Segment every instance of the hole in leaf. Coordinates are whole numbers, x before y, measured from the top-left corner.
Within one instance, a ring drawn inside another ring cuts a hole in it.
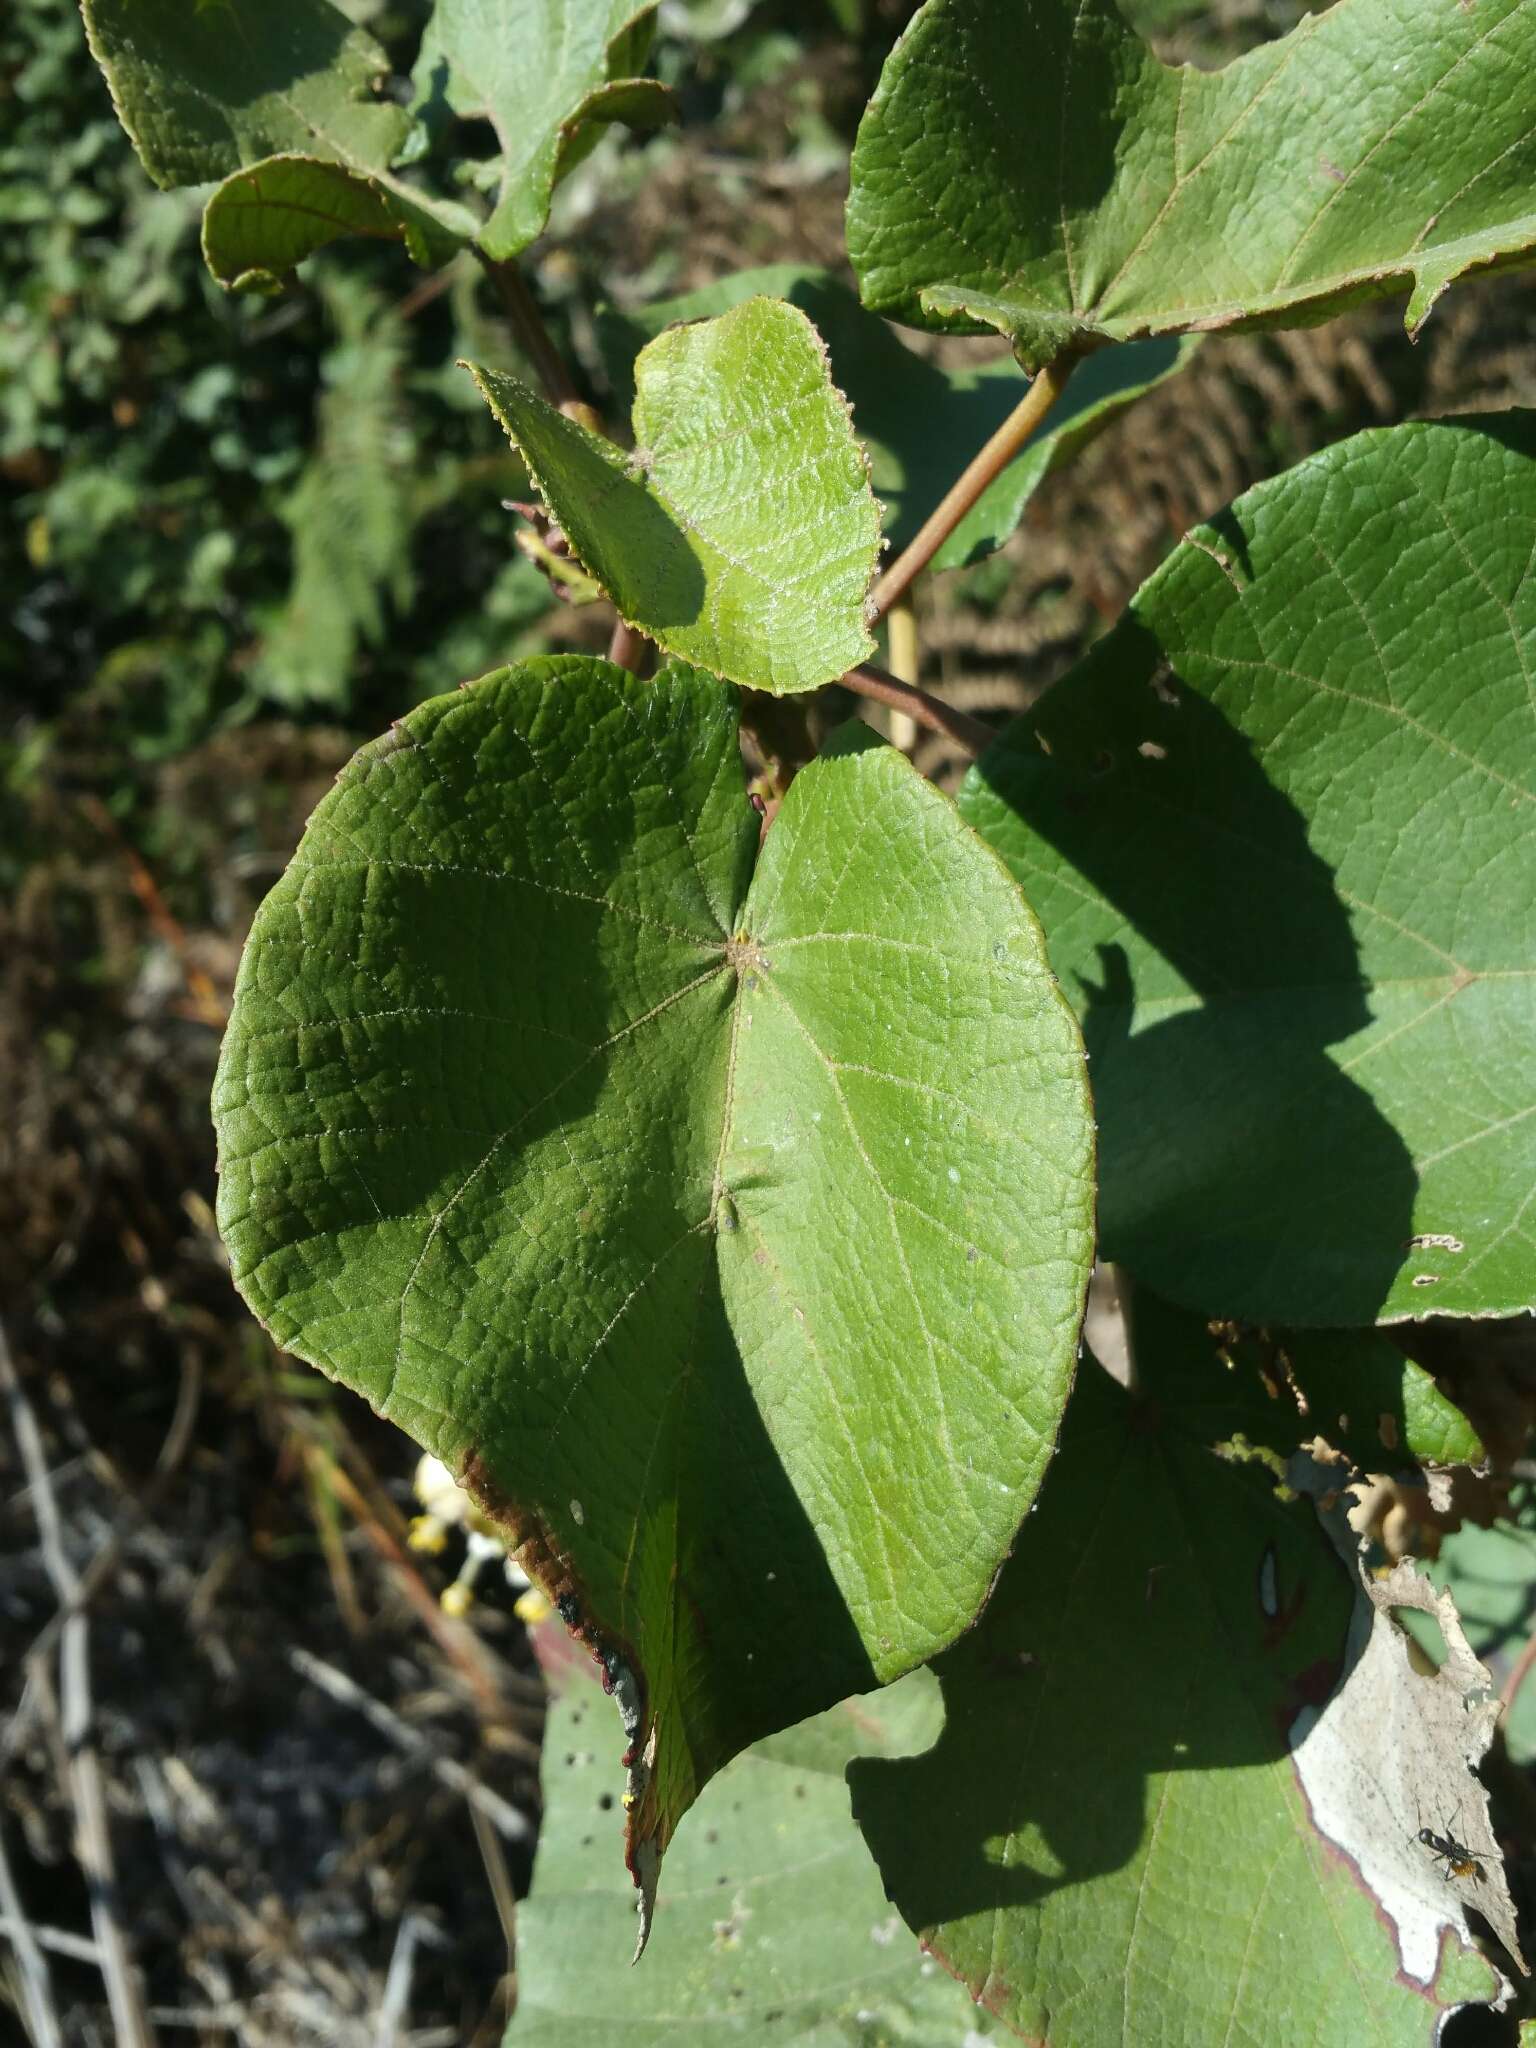
[[[1425,1676],[1432,1676],[1444,1666],[1448,1653],[1446,1642],[1438,1622],[1430,1615],[1418,1609],[1394,1607],[1390,1610],[1393,1620],[1409,1639],[1413,1652],[1418,1654],[1412,1658],[1416,1668],[1422,1669]]]
[[[1490,2005],[1466,2005],[1455,2009],[1446,2015],[1435,2037],[1436,2048],[1515,2048],[1519,2033],[1518,2021],[1512,2013],[1498,2013]]]

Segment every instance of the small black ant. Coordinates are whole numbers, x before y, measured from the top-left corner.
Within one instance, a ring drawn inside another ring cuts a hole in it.
[[[1435,1861],[1443,1859],[1446,1866],[1443,1874],[1448,1884],[1453,1878],[1485,1881],[1486,1875],[1481,1864],[1468,1848],[1447,1830],[1444,1834],[1438,1834],[1427,1827],[1421,1827],[1415,1839],[1433,1852]]]

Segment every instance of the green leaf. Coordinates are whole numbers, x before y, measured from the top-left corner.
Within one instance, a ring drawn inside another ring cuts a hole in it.
[[[1043,1473],[1070,1378],[1091,1247],[1091,1130],[1078,1031],[1045,966],[1037,925],[1000,864],[901,755],[856,726],[796,778],[754,866],[760,825],[744,794],[734,691],[677,668],[646,684],[596,659],[530,661],[421,707],[345,770],[252,929],[216,1085],[221,1223],[237,1284],[280,1344],[353,1387],[461,1474],[606,1663],[632,1738],[631,1866],[648,1887],[678,1819],[717,1767],[753,1739],[919,1664],[971,1622]]]
[[[459,251],[473,226],[465,215],[455,228],[449,209],[437,210],[394,181],[313,157],[275,156],[231,176],[210,197],[203,219],[203,246],[210,270],[219,282],[233,289],[278,289],[300,262],[330,241],[349,235],[400,241],[413,260],[425,268],[437,268]]]
[[[627,620],[665,649],[729,679],[779,693],[810,690],[845,673],[873,651],[862,610],[879,548],[879,515],[845,402],[829,381],[825,348],[805,314],[782,302],[758,297],[711,321],[667,331],[649,344],[636,362],[635,451],[629,454],[568,418],[513,377],[467,365],[578,556]]]
[[[1216,1324],[1225,1371],[1208,1374],[1198,1397],[1192,1380],[1181,1392],[1186,1430],[1200,1426],[1208,1443],[1229,1440],[1239,1456],[1246,1445],[1271,1453],[1271,1470],[1319,1437],[1366,1472],[1412,1472],[1416,1464],[1480,1465],[1488,1452],[1468,1419],[1421,1366],[1408,1358],[1382,1331],[1263,1330]],[[1159,1312],[1154,1297],[1147,1313]]]
[[[318,282],[318,295],[338,344],[323,362],[325,387],[316,406],[313,451],[295,486],[277,505],[291,544],[292,576],[284,605],[264,621],[263,641],[249,672],[263,694],[292,708],[321,703],[344,712],[355,684],[361,646],[380,647],[395,621],[407,615],[412,597],[415,447],[403,391],[411,362],[408,329],[388,296],[355,280],[343,286],[330,273]]]
[[[1131,1396],[1099,1370],[1083,1369],[1041,1502],[979,1625],[938,1662],[946,1719],[938,1744],[920,1759],[850,1766],[854,1810],[902,1916],[995,2014],[1050,2048],[1100,2048],[1104,2042],[1260,2042],[1267,2048],[1345,2048],[1425,2041],[1439,2006],[1493,1994],[1493,1973],[1478,1956],[1441,1951],[1438,1929],[1458,1905],[1396,1814],[1383,1816],[1381,1854],[1402,1868],[1389,1902],[1406,1916],[1404,1967],[1422,1964],[1432,1982],[1409,1984],[1388,1922],[1353,1864],[1315,1832],[1297,1773],[1312,1787],[1307,1753],[1329,1685],[1343,1673],[1355,1596],[1306,1499],[1279,1496],[1265,1467],[1212,1455],[1210,1388],[1225,1372],[1203,1324],[1144,1300],[1133,1331],[1140,1391]]]
[[[167,187],[211,182],[271,155],[296,153],[364,167],[384,167],[398,150],[411,124],[405,110],[375,95],[390,67],[380,45],[327,0],[133,0],[81,0],[91,48],[108,81],[120,119],[154,183]]]
[[[464,209],[426,199],[386,169],[410,131],[409,115],[374,92],[390,66],[381,47],[326,0],[222,0],[204,7],[193,0],[81,0],[92,49],[108,81],[120,119],[151,177],[165,187],[224,179],[204,212],[204,248],[212,274],[230,288],[278,289],[298,262],[338,236],[353,234],[401,240],[414,261],[433,268],[453,256],[474,228]]]
[[[675,1846],[644,1971],[630,1970],[626,1941],[633,1924],[633,1893],[617,1864],[621,1775],[612,1768],[611,1715],[588,1664],[550,1672],[552,1696],[543,1744],[540,1840],[531,1894],[518,1908],[518,2005],[506,2048],[583,2048],[620,2037],[637,2045],[675,2041],[680,2028],[698,2045],[875,2040],[903,2048],[955,2048],[969,2026],[979,2044],[995,2032],[946,1973],[921,1953],[888,1904],[850,1813],[843,1769],[851,1755],[902,1755],[931,1743],[940,1721],[938,1686],[928,1671],[914,1672],[874,1698],[851,1701],[745,1752],[704,1792],[693,1822]]]
[[[962,793],[962,812],[1003,852],[1044,922],[1056,971],[1084,1014],[1100,1128],[1103,1248],[1165,1295],[1208,1312],[1266,1322],[1345,1325],[1439,1313],[1513,1313],[1536,1303],[1536,1005],[1536,846],[1531,799],[1536,777],[1536,433],[1529,414],[1373,431],[1318,454],[1196,530],[1141,590],[1119,627],[977,764]]]
[[[1363,299],[1409,291],[1409,329],[1416,332],[1445,286],[1465,272],[1529,261],[1536,246],[1536,8],[1527,0],[1489,0],[1404,13],[1397,0],[1343,0],[1213,74],[1164,66],[1105,0],[928,0],[889,59],[853,151],[848,244],[866,305],[923,328],[1005,332],[1031,367],[1087,340],[1315,322]]]
[[[637,350],[669,326],[718,314],[756,295],[785,299],[805,312],[827,344],[832,378],[851,404],[854,426],[869,455],[871,485],[884,510],[884,532],[891,552],[900,552],[972,454],[1016,408],[1026,388],[1012,359],[975,369],[949,370],[920,358],[828,271],[786,263],[738,272],[708,287],[631,312],[601,308],[597,322],[599,343],[617,400],[627,406],[634,396],[632,364]],[[1165,339],[1097,353],[1082,366],[1042,430],[984,492],[937,552],[931,565],[936,570],[972,565],[1001,547],[1017,526],[1026,504],[1044,478],[1069,461],[1131,402],[1179,368],[1198,344]]]
[[[1328,1332],[1310,1331],[1285,1333],[1284,1362],[1293,1385],[1306,1402],[1308,1426],[1366,1470],[1394,1470],[1406,1459],[1443,1466],[1483,1464],[1488,1452],[1470,1421],[1423,1368],[1405,1356],[1386,1334],[1373,1331]]]
[[[415,69],[416,111],[430,118],[437,111],[489,119],[500,147],[500,191],[492,215],[478,233],[479,246],[494,260],[513,258],[544,230],[555,185],[599,125],[617,122],[644,129],[677,120],[674,96],[655,80],[624,76],[625,67],[643,62],[654,6],[629,0],[521,0],[510,10],[502,0],[436,0]]]

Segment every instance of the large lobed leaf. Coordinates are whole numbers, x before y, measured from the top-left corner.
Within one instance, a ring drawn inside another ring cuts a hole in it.
[[[784,299],[806,313],[827,347],[832,378],[850,403],[855,430],[869,457],[871,485],[882,506],[885,541],[893,554],[902,550],[973,451],[1004,423],[1027,389],[1012,359],[961,370],[923,360],[831,273],[810,266],[783,264],[738,272],[693,292],[632,311],[600,308],[596,323],[606,369],[617,396],[626,406],[633,399],[635,354],[669,326],[717,315],[756,295]],[[1083,365],[1044,425],[967,511],[929,564],[934,571],[969,565],[989,556],[1011,536],[1039,483],[1074,457],[1130,404],[1181,367],[1198,342],[1163,339],[1100,352]]]
[[[928,0],[888,61],[853,152],[848,241],[866,305],[919,326],[1005,332],[1031,367],[1088,340],[1315,321],[1364,298],[1406,290],[1415,331],[1449,282],[1468,271],[1531,260],[1536,235],[1536,0],[1343,0],[1213,74],[1163,66],[1108,0]]]
[[[809,690],[841,675],[873,651],[863,607],[879,549],[879,514],[843,396],[830,384],[825,347],[805,314],[784,302],[754,297],[716,319],[663,332],[643,350],[635,365],[634,452],[628,453],[574,421],[512,377],[469,364],[481,392],[526,463],[549,510],[624,618],[668,651],[732,680],[779,693]]]
[[[1045,965],[1038,927],[1001,865],[899,754],[856,727],[794,781],[754,869],[759,824],[744,795],[733,690],[677,667],[646,685],[603,662],[567,656],[530,662],[422,707],[347,769],[252,929],[216,1085],[221,1221],[237,1283],[279,1343],[354,1387],[463,1475],[606,1664],[632,1739],[631,1865],[648,1886],[679,1817],[718,1766],[753,1739],[919,1664],[971,1622],[1042,1476],[1071,1376],[1092,1237],[1091,1128],[1078,1031]]]
[[[479,244],[494,260],[514,257],[544,230],[554,186],[563,172],[610,122],[645,128],[677,120],[674,97],[655,80],[627,75],[644,61],[655,0],[497,0],[438,0],[427,25],[414,75],[418,111],[430,119],[437,111],[489,119],[500,147],[498,196],[491,215],[477,234]]]
[[[1317,455],[1194,532],[1139,593],[1122,623],[987,754],[967,778],[961,809],[1003,852],[1043,919],[1055,968],[1084,1015],[1100,1124],[1103,1247],[1167,1295],[1210,1313],[1314,1324],[1521,1311],[1536,1304],[1536,584],[1536,425],[1515,415],[1372,431]]]
[[[1270,1462],[1236,1453],[1248,1441],[1282,1455],[1296,1440],[1296,1420],[1224,1366],[1205,1323],[1142,1296],[1133,1322],[1134,1392],[1085,1365],[1038,1508],[978,1627],[938,1661],[946,1725],[924,1757],[851,1764],[854,1809],[890,1894],[908,1922],[985,2005],[1027,2038],[1053,2048],[1101,2048],[1101,2043],[1262,2043],[1264,2048],[1410,2047],[1429,2039],[1444,2008],[1495,1993],[1488,1963],[1442,1943],[1466,1904],[1492,1909],[1493,1885],[1450,1887],[1416,1837],[1416,1799],[1449,1782],[1480,1798],[1451,1737],[1444,1756],[1381,1754],[1381,1722],[1338,1740],[1339,1684],[1356,1671],[1351,1621],[1363,1608],[1306,1499],[1276,1488]],[[1383,1620],[1390,1689],[1372,1698],[1382,1712],[1440,1703],[1440,1689],[1411,1671],[1401,1635]],[[1362,1796],[1331,1844],[1316,1829],[1308,1800],[1335,1803],[1339,1778],[1359,1779]],[[1459,1695],[1444,1691],[1445,1716],[1464,1719]]]

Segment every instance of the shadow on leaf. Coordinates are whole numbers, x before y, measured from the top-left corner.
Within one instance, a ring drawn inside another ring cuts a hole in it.
[[[1208,698],[1177,680],[1178,655],[1133,615],[977,765],[966,813],[1005,856],[1045,922],[1054,967],[1082,1015],[1100,1124],[1102,1249],[1172,1298],[1208,1313],[1339,1325],[1371,1323],[1401,1267],[1418,1180],[1404,1140],[1330,1049],[1365,1029],[1373,1015],[1349,912],[1327,863],[1309,846],[1306,818],[1267,776],[1250,743]],[[1298,1280],[1308,1307],[1297,1314]]]
[[[1291,1770],[1287,1736],[1303,1707],[1321,1707],[1344,1672],[1353,1593],[1309,1503],[1281,1497],[1267,1465],[1215,1454],[1209,1437],[1225,1385],[1235,1385],[1200,1322],[1144,1299],[1135,1334],[1142,1390],[1130,1394],[1090,1362],[1084,1365],[1039,1507],[978,1628],[935,1662],[946,1706],[943,1733],[925,1756],[849,1766],[854,1812],[902,1916],[986,2005],[1030,2036],[1059,2038],[1049,2023],[1075,1983],[1083,2000],[1062,2040],[1117,2038],[1136,1931],[1157,1891],[1203,1897],[1215,1868],[1244,1926],[1259,1912],[1272,1877],[1291,1931],[1304,1930],[1294,1898],[1323,1857]],[[1212,1985],[1238,1971],[1240,1940],[1223,1963],[1215,1931],[1201,1968]]]

